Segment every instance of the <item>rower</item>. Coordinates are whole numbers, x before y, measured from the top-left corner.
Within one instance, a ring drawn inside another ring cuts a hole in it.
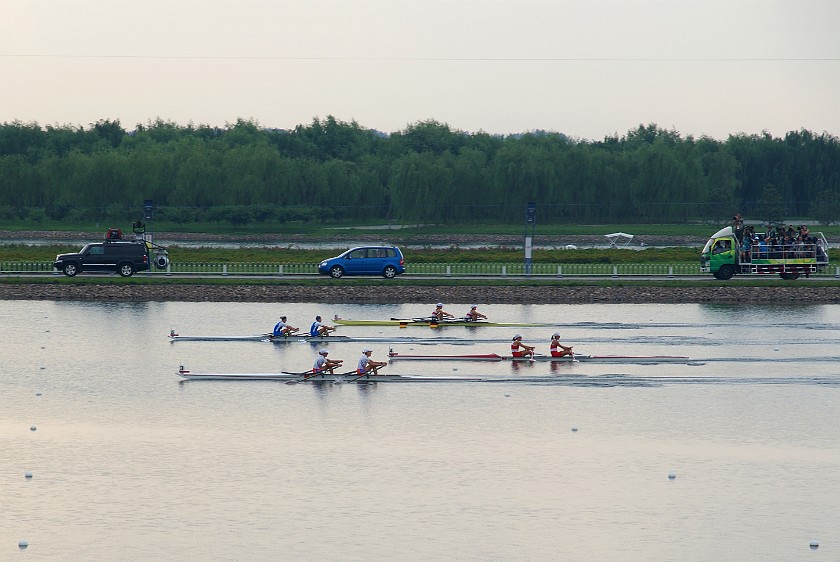
[[[334,369],[342,365],[343,360],[332,360],[327,358],[329,352],[325,349],[321,349],[312,369],[313,374],[322,374],[326,372],[330,374],[334,374]]]
[[[476,321],[484,319],[487,319],[487,316],[477,311],[477,305],[472,305],[470,310],[464,317],[464,321]]]
[[[564,346],[559,342],[560,334],[558,333],[554,333],[551,338],[550,347],[550,355],[553,357],[557,357],[570,356],[574,357],[573,348],[572,346]]]
[[[512,357],[519,358],[530,357],[533,361],[534,351],[534,347],[522,343],[522,337],[520,334],[516,334],[513,338],[510,348]]]
[[[454,315],[443,310],[443,303],[437,303],[434,311],[432,312],[431,317],[432,320],[440,322],[447,318],[454,318]]]
[[[374,361],[371,357],[373,350],[369,348],[364,348],[362,357],[359,360],[356,371],[358,375],[363,376],[372,372],[375,374],[378,369],[387,365],[387,363],[383,362]]]
[[[287,317],[282,315],[279,322],[275,326],[273,330],[273,337],[285,337],[291,335],[299,329],[286,323]]]
[[[337,330],[335,327],[326,325],[322,323],[322,319],[319,314],[315,319],[310,328],[309,335],[313,337],[322,336],[328,336],[330,332]]]

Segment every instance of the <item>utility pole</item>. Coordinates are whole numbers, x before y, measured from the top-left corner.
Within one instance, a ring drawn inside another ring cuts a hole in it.
[[[524,263],[526,275],[530,275],[532,267],[532,240],[534,232],[536,219],[536,202],[529,202],[527,206],[525,228],[525,259]]]

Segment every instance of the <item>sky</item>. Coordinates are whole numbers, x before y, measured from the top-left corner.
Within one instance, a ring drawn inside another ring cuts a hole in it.
[[[771,134],[776,137],[799,128],[840,137],[840,0],[117,0],[1,0],[0,9],[0,121],[88,127],[101,119],[118,120],[126,130],[159,119],[176,123],[224,127],[240,118],[257,121],[262,127],[287,129],[329,116],[390,134],[420,121],[435,120],[457,130],[505,135],[535,130],[556,131],[580,140],[598,140],[652,123],[688,135],[725,139],[732,134]]]

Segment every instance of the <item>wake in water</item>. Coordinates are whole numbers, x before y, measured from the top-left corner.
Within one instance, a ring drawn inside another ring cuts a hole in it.
[[[497,383],[508,383],[557,386],[588,387],[661,387],[669,385],[784,385],[840,387],[840,373],[835,375],[811,377],[723,377],[649,376],[651,377],[615,373],[596,376],[572,375],[537,377],[526,377],[491,379],[485,379],[480,382]]]

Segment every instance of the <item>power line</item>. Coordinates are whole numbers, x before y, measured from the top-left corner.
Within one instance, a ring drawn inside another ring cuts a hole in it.
[[[688,63],[693,62],[840,62],[840,57],[702,57],[698,58],[686,57],[380,57],[294,56],[244,56],[180,55],[132,55],[126,54],[106,55],[14,53],[0,54],[0,58],[88,59],[153,60],[219,60],[242,61],[308,61],[383,62],[649,62],[653,63],[666,62]]]

